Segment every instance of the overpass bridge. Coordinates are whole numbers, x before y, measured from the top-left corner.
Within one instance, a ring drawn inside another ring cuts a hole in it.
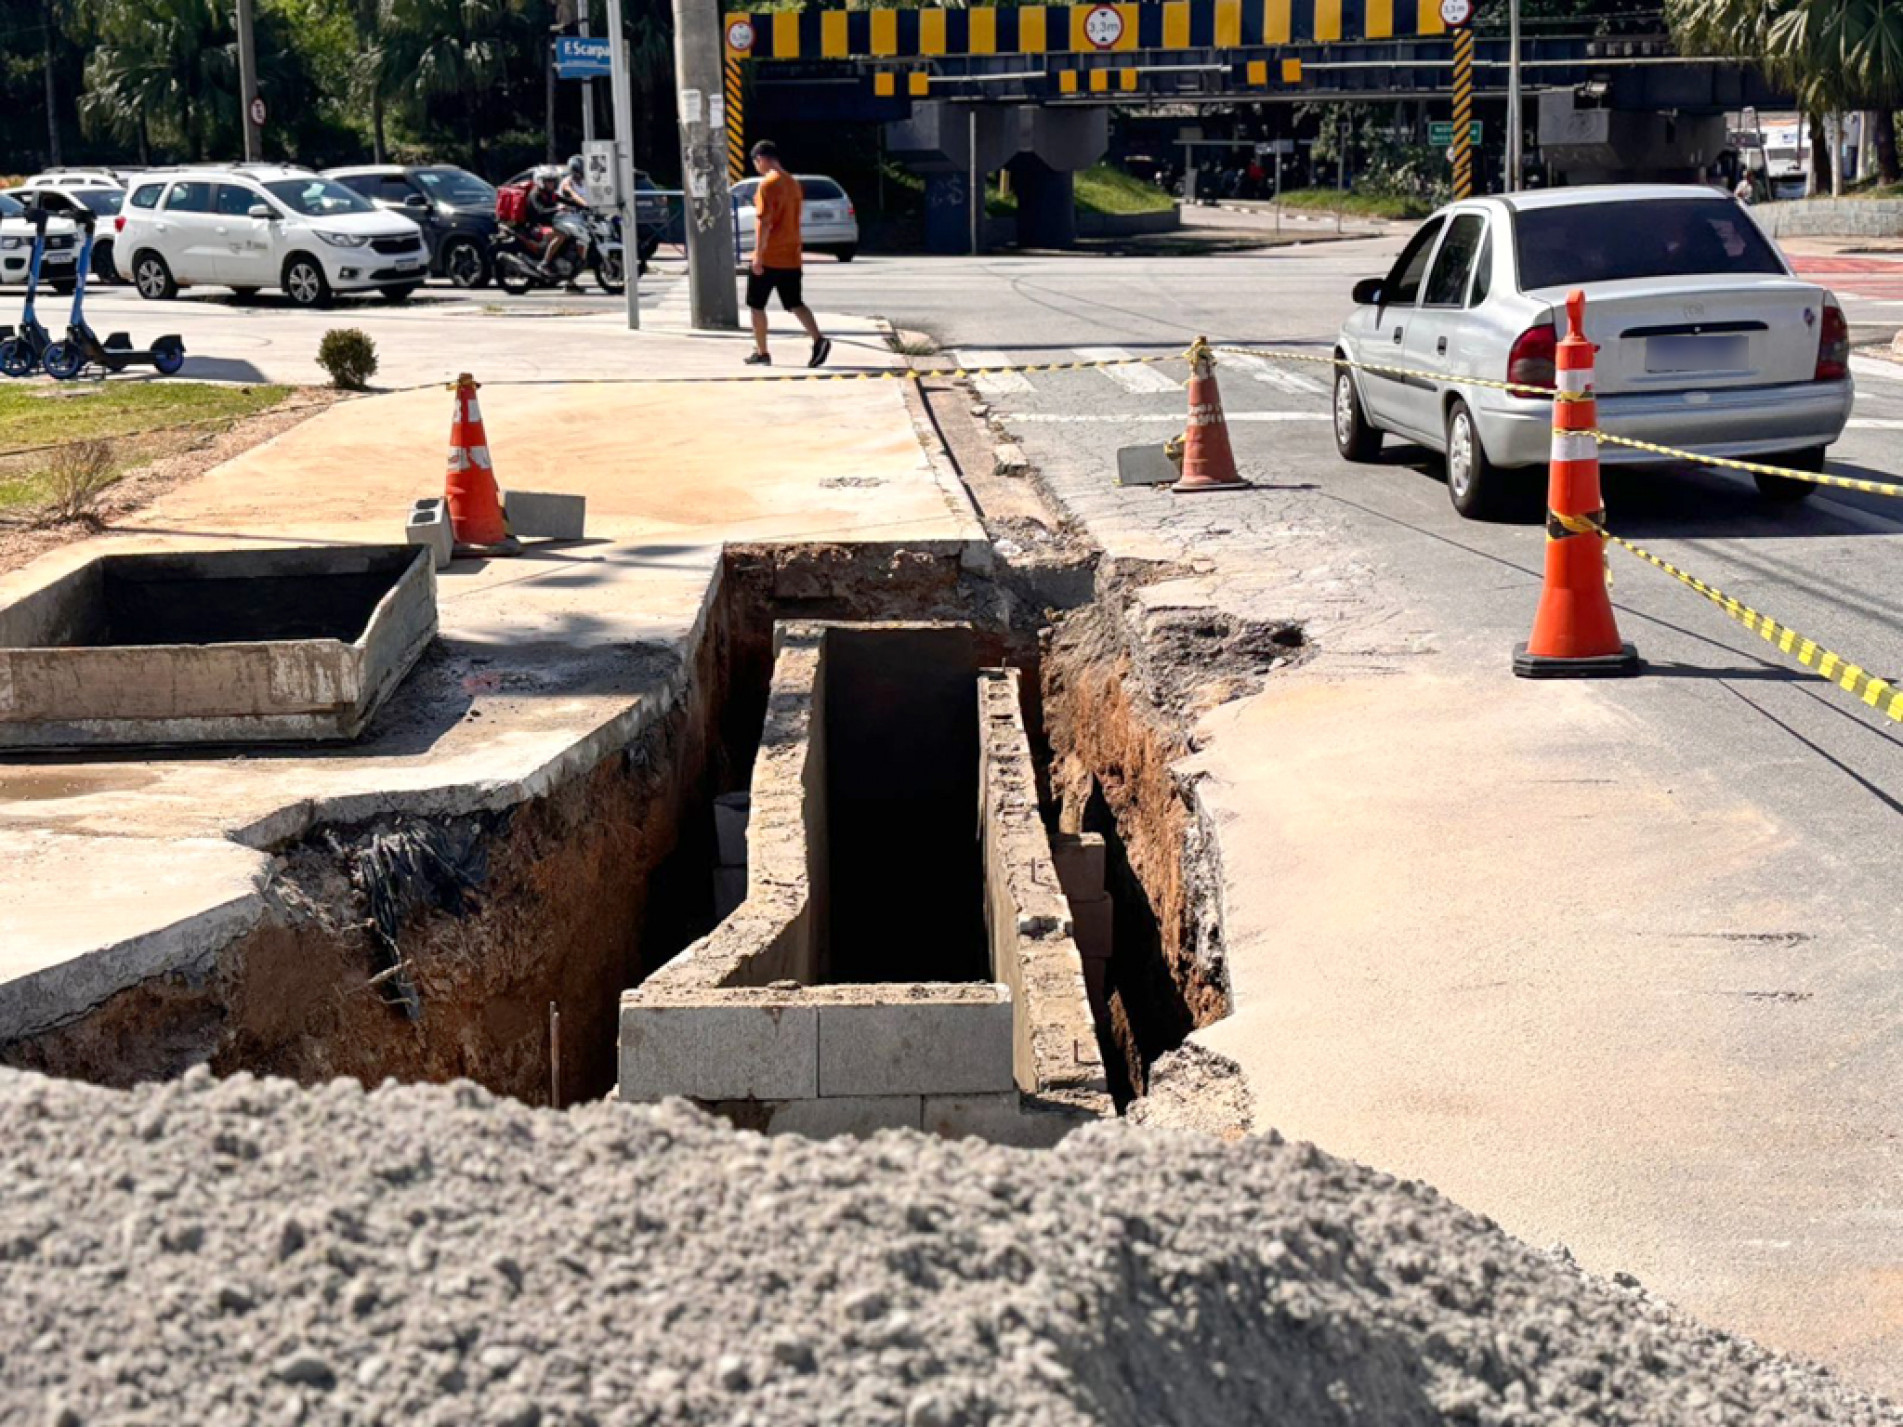
[[[1240,104],[1365,100],[1451,101],[1452,37],[1433,0],[1147,0],[1143,3],[730,13],[725,18],[729,152],[738,164],[751,118],[753,128],[784,121],[884,123],[887,151],[927,179],[927,241],[935,250],[962,250],[970,173],[1011,166],[1018,185],[1021,240],[1050,246],[1070,240],[1071,175],[1103,155],[1109,107],[1227,108]],[[1522,82],[1529,95],[1540,94],[1541,147],[1577,150],[1580,171],[1695,169],[1723,145],[1722,114],[1749,105],[1770,107],[1786,99],[1740,62],[1679,57],[1663,33],[1622,36],[1531,35],[1521,41]],[[1508,39],[1481,33],[1475,47],[1475,88],[1482,98],[1507,90]]]

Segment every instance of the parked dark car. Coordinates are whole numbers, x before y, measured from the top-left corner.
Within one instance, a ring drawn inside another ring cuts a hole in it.
[[[326,170],[326,176],[351,189],[382,208],[411,218],[422,228],[430,254],[430,272],[466,289],[484,286],[491,280],[491,242],[497,230],[495,188],[479,177],[455,166],[365,165]]]

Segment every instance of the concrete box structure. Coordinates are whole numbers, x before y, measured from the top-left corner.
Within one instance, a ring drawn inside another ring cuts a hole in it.
[[[405,536],[407,544],[427,547],[431,551],[433,568],[440,571],[448,566],[454,554],[454,534],[443,498],[426,498],[417,500],[406,523]]]
[[[0,606],[0,748],[60,749],[100,746],[343,740],[356,737],[413,665],[437,629],[432,555],[422,547],[395,545],[103,555]]]
[[[1113,1113],[1071,922],[1039,813],[1016,671],[979,669],[980,639],[965,626],[782,624],[776,628],[774,672],[747,805],[745,897],[720,925],[621,999],[620,1095],[629,1101],[684,1095],[756,1129],[824,1136],[901,1126],[1031,1145],[1051,1144],[1076,1124]],[[900,873],[899,901],[911,914],[868,919],[863,905]],[[968,934],[965,963],[932,939],[938,923]],[[867,835],[895,851],[885,864]]]
[[[586,497],[579,495],[511,490],[502,490],[501,499],[511,533],[521,538],[544,538],[562,540],[581,540],[584,535]]]

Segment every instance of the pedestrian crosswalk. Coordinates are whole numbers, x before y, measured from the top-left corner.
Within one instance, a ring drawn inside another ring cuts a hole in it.
[[[1064,383],[1104,381],[1130,394],[1182,396],[1187,372],[1179,362],[1115,365],[1155,354],[1116,346],[1081,346],[1073,348],[1043,348],[1023,350],[961,348],[945,353],[959,368],[970,371],[989,368],[1084,364],[1083,368],[1063,371],[994,371],[969,378],[977,391],[986,397],[1023,396]],[[1218,359],[1219,374],[1238,378],[1302,400],[1325,400],[1328,388],[1322,377],[1261,358],[1223,352]]]

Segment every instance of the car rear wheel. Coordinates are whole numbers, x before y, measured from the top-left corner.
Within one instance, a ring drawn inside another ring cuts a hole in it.
[[[317,308],[329,305],[331,294],[330,285],[320,265],[311,257],[296,254],[286,264],[283,275],[283,289],[295,305],[306,308]]]
[[[1768,501],[1784,504],[1800,502],[1811,496],[1817,488],[1815,483],[1792,478],[1754,473],[1754,478],[1761,496]],[[1813,447],[1765,458],[1762,464],[1779,466],[1798,471],[1822,473],[1825,467],[1826,447]]]
[[[1507,475],[1491,462],[1480,439],[1472,413],[1463,401],[1455,400],[1447,415],[1447,446],[1446,469],[1450,497],[1455,508],[1463,517],[1482,520],[1501,519],[1508,513]]]
[[[134,264],[134,282],[142,298],[150,300],[166,300],[176,297],[178,290],[176,281],[163,257],[150,251],[138,254]]]
[[[1384,434],[1368,422],[1351,372],[1345,369],[1337,371],[1334,401],[1334,428],[1338,451],[1345,460],[1358,463],[1370,462],[1378,458]]]
[[[450,244],[444,252],[442,259],[442,270],[453,286],[466,289],[480,288],[490,281],[489,265],[481,247],[474,242],[458,241]]]

